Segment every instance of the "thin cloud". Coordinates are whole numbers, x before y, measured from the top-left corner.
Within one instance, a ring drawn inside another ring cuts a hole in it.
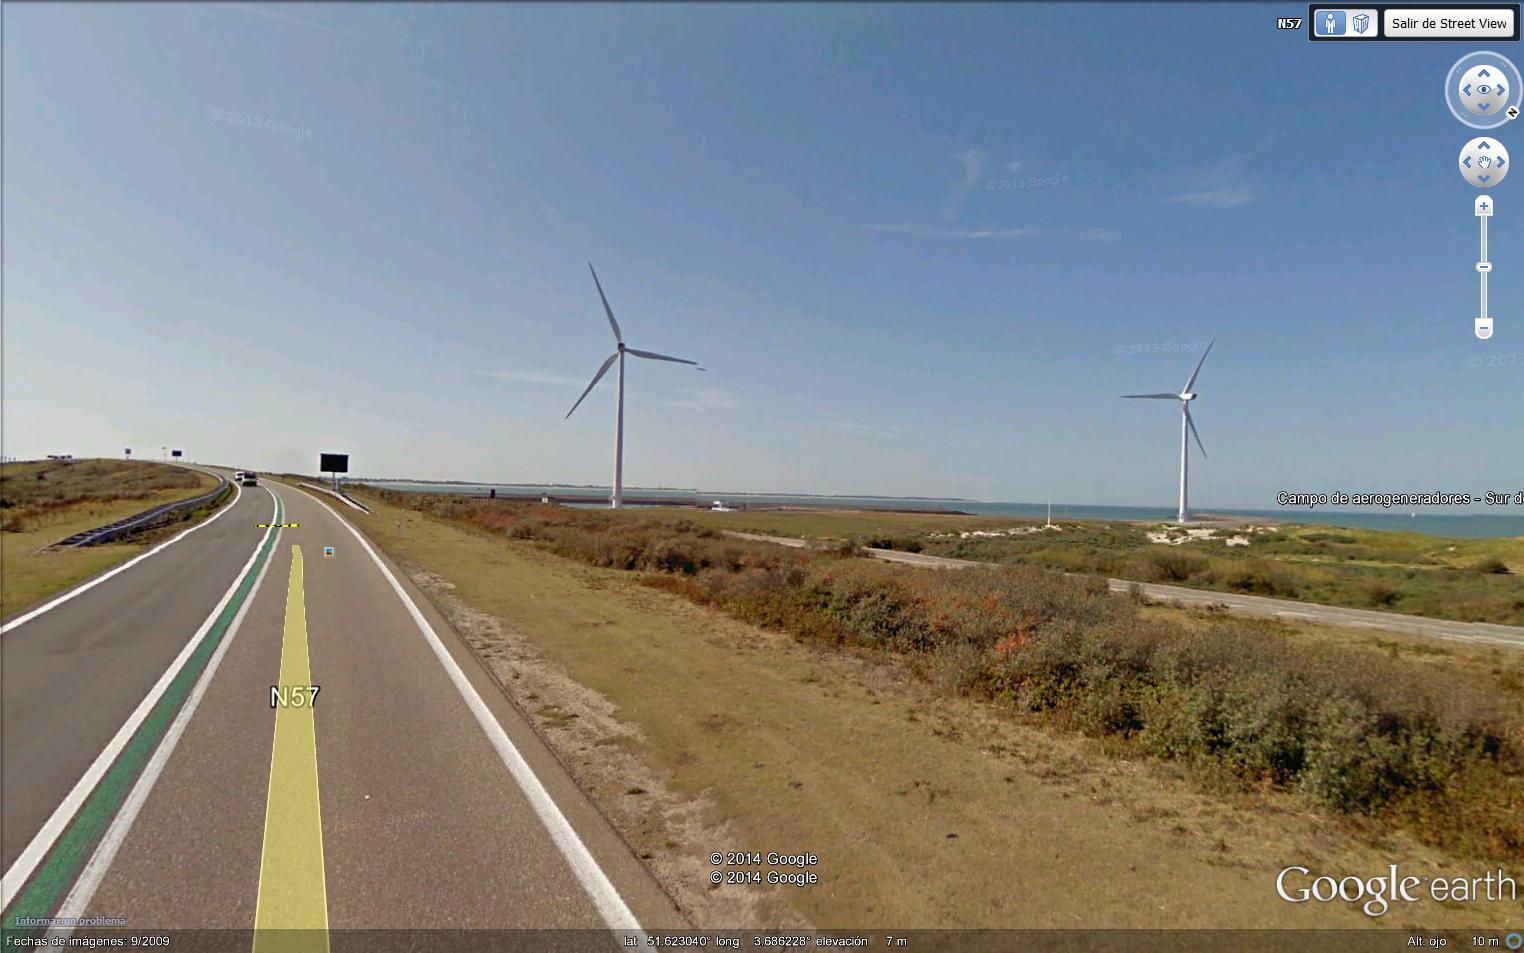
[[[968,149],[954,157],[962,165],[963,174],[961,179],[951,183],[951,192],[942,207],[942,219],[949,222],[957,218],[969,193],[980,180],[987,155],[983,150]]]
[[[743,402],[733,393],[722,388],[706,387],[680,388],[675,398],[668,401],[667,406],[699,412],[734,409],[744,406]]]
[[[222,8],[292,25],[297,25],[332,33],[335,29],[324,22],[280,8],[289,5],[284,3],[277,6],[270,6],[252,3],[230,2],[219,4]]]
[[[818,426],[823,428],[854,437],[887,439],[899,436],[903,431],[898,427],[884,427],[852,421],[834,420],[824,420],[818,422]]]
[[[970,240],[977,239],[992,239],[1022,237],[1037,234],[1037,230],[1032,228],[996,228],[966,229],[939,227],[924,227],[898,223],[891,224],[868,224],[864,226],[867,230],[907,235],[912,237],[958,239]]]
[[[1251,186],[1245,185],[1224,186],[1172,196],[1167,201],[1179,203],[1220,208],[1228,208],[1251,203],[1257,199],[1257,194]]]
[[[1167,202],[1217,208],[1229,208],[1252,203],[1259,197],[1257,191],[1246,175],[1247,167],[1251,157],[1246,154],[1238,154],[1221,159],[1193,175],[1197,188],[1190,191],[1166,197]]]
[[[502,384],[526,384],[540,386],[571,387],[585,386],[586,380],[549,372],[533,370],[484,370],[475,372],[480,378]]]
[[[1099,227],[1081,227],[1075,231],[1075,238],[1081,241],[1104,243],[1117,242],[1121,237],[1121,233],[1115,229]]]

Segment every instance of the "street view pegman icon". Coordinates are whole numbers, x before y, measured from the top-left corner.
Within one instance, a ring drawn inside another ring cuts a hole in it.
[[[1346,27],[1346,13],[1341,10],[1317,12],[1317,31],[1319,35],[1331,36],[1344,34]]]
[[[1492,137],[1479,137],[1468,142],[1460,152],[1459,167],[1463,178],[1469,183],[1480,188],[1489,188],[1501,182],[1508,172],[1509,160],[1507,150]]]

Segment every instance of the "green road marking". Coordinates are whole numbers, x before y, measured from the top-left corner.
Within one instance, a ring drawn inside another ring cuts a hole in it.
[[[15,938],[30,936],[46,927],[17,926],[17,917],[47,917],[54,911],[73,883],[102,832],[113,819],[143,764],[147,761],[253,587],[255,581],[273,549],[278,530],[270,530],[234,594],[199,645],[52,848],[47,859],[12,905],[3,930],[7,947]],[[276,496],[276,522],[280,522],[283,506]]]

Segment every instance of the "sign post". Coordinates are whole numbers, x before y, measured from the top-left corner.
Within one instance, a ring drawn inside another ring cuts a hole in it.
[[[349,471],[347,454],[327,453],[320,453],[320,472],[332,474],[333,489],[338,492],[338,474],[345,473]]]
[[[175,449],[171,451],[171,457],[177,460],[182,457],[182,451],[179,449]]]

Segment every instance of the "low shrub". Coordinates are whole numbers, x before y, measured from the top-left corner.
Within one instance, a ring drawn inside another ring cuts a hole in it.
[[[1203,556],[1176,548],[1162,548],[1148,551],[1143,554],[1142,571],[1147,577],[1147,581],[1170,582],[1183,582],[1208,568],[1209,562]]]
[[[1390,607],[1399,599],[1399,592],[1393,587],[1381,579],[1364,579],[1357,584],[1357,590],[1362,601],[1366,604],[1373,607]]]
[[[391,493],[390,500],[509,536],[537,539],[557,553],[594,565],[649,572],[647,583],[805,639],[915,656],[953,690],[1018,707],[1093,735],[1117,738],[1140,752],[1197,766],[1204,777],[1278,786],[1334,811],[1391,817],[1432,840],[1483,854],[1524,843],[1524,804],[1524,733],[1517,710],[1456,674],[1414,661],[1326,643],[1292,642],[1234,619],[1213,619],[1188,626],[1144,614],[1139,599],[1114,599],[1101,577],[1065,575],[1022,565],[932,572],[820,550],[797,549],[725,537],[681,521],[631,514],[525,506],[491,508]],[[1286,596],[1318,581],[1317,572],[1261,560],[1209,560],[1197,554],[1160,550],[1148,553],[1148,565],[1174,582],[1205,574],[1239,590]],[[1392,590],[1371,585],[1367,598],[1385,603]]]
[[[1210,581],[1229,591],[1287,598],[1295,598],[1303,592],[1306,580],[1304,575],[1298,573],[1285,564],[1269,560],[1235,560],[1213,569]]]

